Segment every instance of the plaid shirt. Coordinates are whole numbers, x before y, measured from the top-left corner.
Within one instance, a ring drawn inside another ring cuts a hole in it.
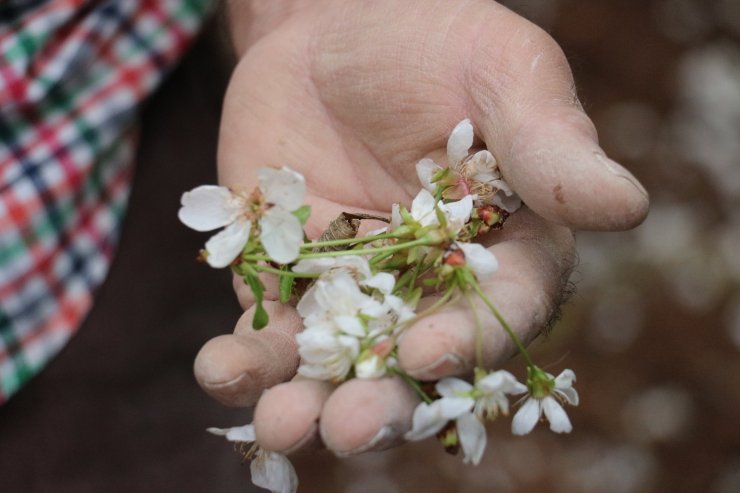
[[[176,62],[198,29],[210,5],[209,0],[0,0],[0,404],[37,373],[74,333],[91,306],[93,290],[104,280],[117,240],[128,197],[134,154],[136,109],[143,99],[152,92],[166,71]]]

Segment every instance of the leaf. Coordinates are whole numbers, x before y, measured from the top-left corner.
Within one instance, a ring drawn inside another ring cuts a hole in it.
[[[256,308],[252,323],[252,329],[259,330],[265,327],[269,322],[269,317],[262,304],[264,296],[264,286],[257,275],[250,273],[244,273],[244,281],[248,284],[254,295]]]
[[[301,225],[305,225],[310,217],[311,211],[311,205],[304,205],[291,213],[300,220]]]

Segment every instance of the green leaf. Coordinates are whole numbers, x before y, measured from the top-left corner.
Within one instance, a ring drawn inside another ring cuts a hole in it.
[[[311,205],[305,205],[292,212],[293,215],[298,218],[301,224],[304,225],[306,224],[310,216],[311,212]]]
[[[260,330],[267,326],[269,322],[269,316],[261,303],[260,302],[257,306],[253,319],[252,324],[254,330]]]
[[[294,283],[296,278],[292,276],[280,276],[279,285],[279,294],[280,302],[284,304],[289,302],[291,297]]]
[[[257,275],[250,273],[246,273],[244,276],[244,281],[248,284],[254,295],[255,299],[256,308],[252,323],[252,329],[259,330],[265,327],[269,322],[269,317],[262,304],[264,296],[264,286]]]

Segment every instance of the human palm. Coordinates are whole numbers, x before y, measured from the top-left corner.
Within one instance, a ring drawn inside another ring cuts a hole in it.
[[[624,229],[639,223],[647,211],[647,196],[635,179],[597,146],[595,130],[574,96],[572,77],[560,49],[545,33],[496,3],[480,0],[453,2],[349,2],[328,0],[297,5],[272,18],[272,28],[261,35],[233,35],[242,51],[225,99],[219,143],[219,175],[223,184],[236,187],[256,183],[256,169],[268,165],[286,165],[305,175],[308,187],[307,202],[314,208],[306,232],[314,239],[339,212],[359,210],[387,216],[392,202],[409,203],[420,187],[413,165],[425,156],[442,163],[447,136],[457,122],[469,116],[480,140],[495,156],[506,180],[528,205],[508,219],[503,229],[484,239],[502,267],[484,288],[520,337],[530,341],[549,321],[563,295],[565,282],[573,265],[574,245],[571,229]],[[247,311],[232,335],[218,337],[205,345],[196,361],[196,376],[206,391],[228,405],[252,405],[259,399],[254,418],[258,441],[268,450],[291,451],[321,441],[336,453],[346,454],[393,445],[408,428],[417,397],[398,379],[352,380],[339,386],[293,377],[299,361],[293,335],[302,327],[294,308],[267,301],[272,323],[261,332],[251,331],[250,293],[240,280],[235,280],[236,293]],[[470,373],[474,364],[474,319],[468,306],[453,305],[407,329],[399,343],[399,365],[414,377],[431,380]],[[512,346],[498,324],[480,312],[485,329],[484,360],[492,368],[512,354]]]

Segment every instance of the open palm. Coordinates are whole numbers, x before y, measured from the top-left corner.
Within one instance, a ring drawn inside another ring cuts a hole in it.
[[[544,32],[496,3],[484,0],[351,2],[327,0],[289,9],[261,36],[233,34],[242,51],[226,96],[220,134],[219,169],[221,183],[238,187],[256,183],[256,169],[269,165],[287,165],[305,175],[313,213],[306,232],[314,238],[342,211],[364,211],[387,215],[393,202],[409,203],[420,187],[414,163],[427,156],[442,164],[447,136],[457,122],[470,117],[479,139],[496,157],[507,181],[528,206],[509,218],[503,230],[485,239],[502,266],[484,289],[523,339],[530,340],[547,324],[561,300],[574,257],[572,229],[625,229],[640,223],[647,210],[647,195],[635,179],[598,148],[595,130],[575,98],[572,79],[562,51]],[[293,378],[299,361],[293,336],[302,326],[294,308],[267,301],[272,324],[257,334],[250,329],[251,309],[241,319],[233,335],[222,336],[208,342],[196,360],[196,376],[203,387],[222,402],[233,405],[256,405],[255,424],[258,441],[269,450],[291,451],[320,441],[340,455],[393,445],[409,427],[417,397],[397,379],[353,380],[337,387],[322,382]],[[453,306],[408,328],[399,344],[399,365],[414,377],[431,380],[471,372],[474,362],[474,318],[467,305]],[[486,330],[484,358],[493,367],[512,354],[512,347],[499,326],[479,311]],[[235,288],[245,310],[252,303],[247,289],[236,281]]]

